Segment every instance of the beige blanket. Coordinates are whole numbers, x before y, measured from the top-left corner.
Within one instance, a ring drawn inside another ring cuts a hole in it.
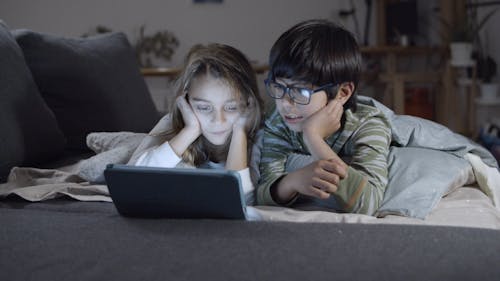
[[[493,205],[493,201],[475,185],[456,189],[443,198],[427,218],[423,220],[412,218],[391,215],[381,218],[358,214],[341,214],[323,211],[304,211],[281,207],[259,206],[248,207],[248,213],[253,220],[303,222],[344,223],[376,223],[399,224],[438,225],[500,229],[500,210]],[[7,184],[0,185],[0,197],[15,194],[29,201],[41,201],[62,196],[67,196],[82,201],[96,201],[111,202],[107,187],[103,185],[90,184],[70,171],[78,168],[78,164],[71,167],[66,167],[66,171],[60,170],[47,170],[31,168],[16,168],[12,170],[10,177],[18,179]],[[485,170],[481,177],[486,180],[493,180],[496,175]],[[495,196],[498,196],[498,188]]]
[[[334,223],[356,223],[407,224],[470,227],[494,229],[500,229],[500,211],[492,205],[491,201],[485,194],[475,187],[461,187],[441,199],[437,206],[424,220],[400,216],[390,215],[383,218],[378,218],[371,216],[359,214],[342,214],[319,211],[303,211],[280,207],[260,206],[252,207],[259,216],[261,220],[274,221],[309,222]]]
[[[466,158],[471,164],[475,176],[479,184],[456,188],[443,197],[437,206],[424,220],[393,215],[389,215],[382,218],[357,214],[341,214],[323,211],[305,211],[282,207],[258,206],[248,207],[247,211],[252,219],[270,221],[362,223],[414,224],[435,225],[441,225],[500,229],[500,175],[497,170],[484,164],[479,157],[469,154]],[[95,201],[112,202],[105,184],[93,184],[84,178],[93,172],[88,171],[89,167],[101,169],[106,165],[106,161],[114,161],[118,158],[129,157],[133,150],[126,148],[132,142],[138,144],[143,138],[139,136],[131,139],[125,132],[122,138],[115,134],[102,138],[102,134],[89,135],[88,143],[98,154],[91,158],[82,160],[74,165],[62,167],[56,170],[17,167],[12,170],[7,183],[0,185],[0,198],[10,195],[16,195],[33,202],[46,200],[62,196],[67,196],[82,201]]]
[[[112,202],[106,185],[91,184],[85,181],[77,175],[75,173],[61,170],[54,170],[31,168],[22,168],[16,167],[11,170],[7,183],[0,185],[0,198],[13,194],[32,202],[42,201],[66,195],[74,199],[81,201],[97,201]]]

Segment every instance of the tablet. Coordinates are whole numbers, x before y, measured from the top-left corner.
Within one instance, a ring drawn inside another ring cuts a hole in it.
[[[247,219],[245,202],[239,174],[235,171],[212,169],[166,168],[133,166],[118,164],[109,164],[105,170],[104,174],[110,195],[117,210],[122,216],[158,218],[181,218],[196,219],[200,218],[223,219]]]

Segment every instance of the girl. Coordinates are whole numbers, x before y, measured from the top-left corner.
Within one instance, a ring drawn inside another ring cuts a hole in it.
[[[248,206],[253,204],[253,194],[254,186],[251,179],[248,166],[250,149],[260,126],[262,117],[262,100],[259,94],[255,74],[251,65],[244,55],[236,49],[227,45],[219,44],[210,44],[205,46],[199,45],[193,47],[187,55],[183,69],[176,85],[176,99],[170,114],[163,117],[134,153],[129,163],[140,166],[170,167],[191,167],[235,170],[239,172]]]

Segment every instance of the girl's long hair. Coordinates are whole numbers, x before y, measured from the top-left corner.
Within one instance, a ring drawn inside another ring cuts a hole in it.
[[[259,92],[256,79],[256,75],[248,59],[239,50],[227,45],[214,43],[206,45],[197,45],[193,46],[186,57],[183,69],[175,84],[176,93],[176,97],[183,95],[188,92],[194,80],[206,77],[213,79],[219,79],[228,85],[233,91],[236,96],[241,102],[242,106],[241,110],[250,112],[249,123],[252,126],[247,126],[248,148],[249,154],[257,132],[261,125],[263,113],[263,102]],[[230,136],[223,146],[214,146],[201,135],[198,139],[193,142],[185,151],[182,156],[183,161],[192,165],[198,166],[210,159],[221,160],[226,160],[231,138]],[[172,114],[172,126],[170,130],[164,133],[169,140],[179,133],[185,125],[180,111],[175,102],[170,105],[170,111]]]

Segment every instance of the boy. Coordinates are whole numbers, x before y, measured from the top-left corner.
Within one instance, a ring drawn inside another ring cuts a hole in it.
[[[269,75],[265,82],[268,94],[275,99],[276,109],[265,122],[260,168],[261,176],[257,193],[257,204],[292,206],[295,203],[313,201],[314,205],[325,207],[339,211],[369,214],[373,214],[381,203],[386,186],[388,173],[387,160],[391,138],[391,130],[385,117],[377,108],[356,103],[356,92],[361,70],[361,55],[355,39],[348,31],[326,20],[309,20],[295,25],[280,36],[271,49],[269,62],[270,66]]]

